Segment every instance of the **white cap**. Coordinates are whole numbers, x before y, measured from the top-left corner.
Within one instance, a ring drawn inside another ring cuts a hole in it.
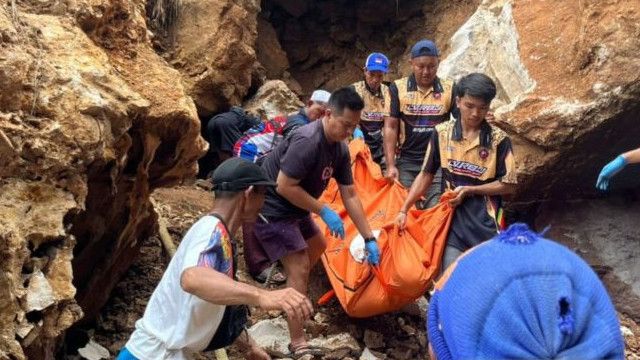
[[[329,99],[331,95],[328,91],[322,90],[315,90],[312,94],[310,98],[311,101],[324,103],[328,103]]]

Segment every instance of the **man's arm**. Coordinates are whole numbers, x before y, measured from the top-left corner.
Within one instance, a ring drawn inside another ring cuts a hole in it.
[[[421,171],[415,179],[411,186],[407,197],[400,210],[400,211],[406,214],[411,207],[415,204],[426,191],[432,183],[434,176],[433,174],[423,171]]]
[[[266,310],[283,310],[289,316],[304,320],[308,319],[313,311],[312,305],[308,299],[293,288],[288,288],[280,290],[269,291],[233,280],[228,276],[210,268],[201,266],[194,266],[184,270],[181,275],[180,283],[183,290],[213,304],[228,305],[238,305],[243,304],[260,307]]]
[[[315,213],[319,213],[323,206],[321,202],[314,198],[299,185],[300,181],[301,180],[292,178],[280,171],[276,181],[277,184],[276,191],[291,203],[300,208]]]
[[[398,89],[395,83],[391,83],[389,86],[389,100],[385,104],[385,113],[383,129],[383,147],[385,160],[387,169],[385,174],[387,178],[393,179],[397,180],[399,176],[398,171],[395,165],[395,157],[397,148],[400,116],[401,115]]]
[[[640,148],[633,150],[622,154],[623,158],[624,157],[628,164],[640,163]]]
[[[395,164],[395,157],[398,139],[399,119],[391,116],[384,118],[383,143],[384,154],[387,167],[387,173],[388,177],[398,178],[397,170]]]
[[[470,195],[488,196],[503,195],[507,195],[515,193],[517,186],[516,184],[504,183],[499,180],[497,180],[490,183],[473,186],[459,186],[454,190],[457,194],[455,198],[449,201],[452,206],[459,206],[465,198]]]
[[[374,237],[366,217],[364,210],[360,201],[357,197],[354,185],[339,185],[339,188],[343,203],[349,215],[353,221],[360,234],[365,238],[369,238]]]

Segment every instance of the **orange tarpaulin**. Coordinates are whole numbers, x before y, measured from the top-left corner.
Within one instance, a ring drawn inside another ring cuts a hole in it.
[[[356,191],[363,206],[372,230],[381,230],[377,241],[381,252],[381,262],[376,272],[367,262],[357,263],[349,250],[350,243],[359,233],[345,211],[336,181],[332,180],[320,200],[338,213],[344,221],[346,235],[344,240],[331,236],[324,222],[316,217],[316,221],[327,238],[327,248],[322,257],[323,264],[336,296],[348,315],[355,317],[366,317],[396,310],[413,301],[425,292],[438,270],[453,212],[447,201],[452,195],[446,192],[442,197],[440,204],[430,210],[411,210],[408,215],[407,227],[402,233],[393,225],[393,221],[407,195],[407,190],[398,183],[389,183],[382,176],[380,167],[372,161],[370,151],[362,140],[353,140],[349,146]]]

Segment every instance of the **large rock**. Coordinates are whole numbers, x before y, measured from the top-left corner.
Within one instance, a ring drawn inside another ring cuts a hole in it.
[[[258,115],[264,119],[270,119],[278,115],[286,115],[290,113],[298,111],[304,104],[299,99],[297,95],[291,90],[287,86],[282,80],[271,80],[262,85],[255,95],[243,105],[246,111]]]
[[[171,63],[179,70],[186,85],[187,93],[194,99],[200,116],[206,118],[232,105],[238,105],[247,93],[251,83],[251,71],[256,61],[255,43],[257,35],[257,14],[260,8],[257,0],[236,1],[230,0],[183,0],[179,19],[176,25],[174,43],[176,48]]]
[[[484,71],[495,79],[499,88],[496,124],[508,132],[514,142],[520,182],[518,199],[526,199],[592,192],[599,168],[617,153],[636,146],[640,130],[635,124],[639,108],[640,90],[640,62],[636,61],[640,45],[640,3],[632,1],[590,4],[578,1],[553,2],[549,1],[486,1],[452,39],[450,55],[443,61],[441,71],[446,75],[456,76],[475,71]]]
[[[149,201],[149,194],[155,187],[174,184],[195,174],[196,160],[206,148],[200,136],[195,106],[182,88],[179,75],[151,50],[145,23],[143,1],[114,0],[110,1],[89,0],[57,3],[34,1],[19,1],[14,13],[7,4],[0,7],[0,32],[2,39],[0,52],[0,162],[0,354],[13,358],[54,359],[59,336],[84,315],[91,318],[107,299],[111,289],[136,255],[139,239],[154,231],[155,215]]]

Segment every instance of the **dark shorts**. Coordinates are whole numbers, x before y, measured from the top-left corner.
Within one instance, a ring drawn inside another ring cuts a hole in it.
[[[252,233],[245,235],[245,244],[249,239],[249,242],[254,244],[252,252],[255,253],[245,255],[248,262],[248,267],[256,272],[261,266],[252,266],[261,260],[267,260],[272,263],[291,253],[306,249],[308,247],[307,240],[320,233],[320,230],[312,219],[310,214],[302,218],[282,220],[265,223],[259,219],[253,226]],[[255,256],[259,252],[259,256]]]
[[[399,159],[396,165],[399,173],[399,181],[408,189],[410,188],[413,182],[420,172],[422,166],[419,162],[404,161],[403,159]],[[431,185],[423,195],[425,199],[425,201],[419,204],[422,209],[430,208],[438,204],[442,190],[441,169],[438,169],[434,177]]]
[[[242,119],[231,113],[228,116],[225,112],[224,116],[217,116],[210,119],[207,125],[207,136],[212,150],[232,153],[236,142],[243,136]]]

